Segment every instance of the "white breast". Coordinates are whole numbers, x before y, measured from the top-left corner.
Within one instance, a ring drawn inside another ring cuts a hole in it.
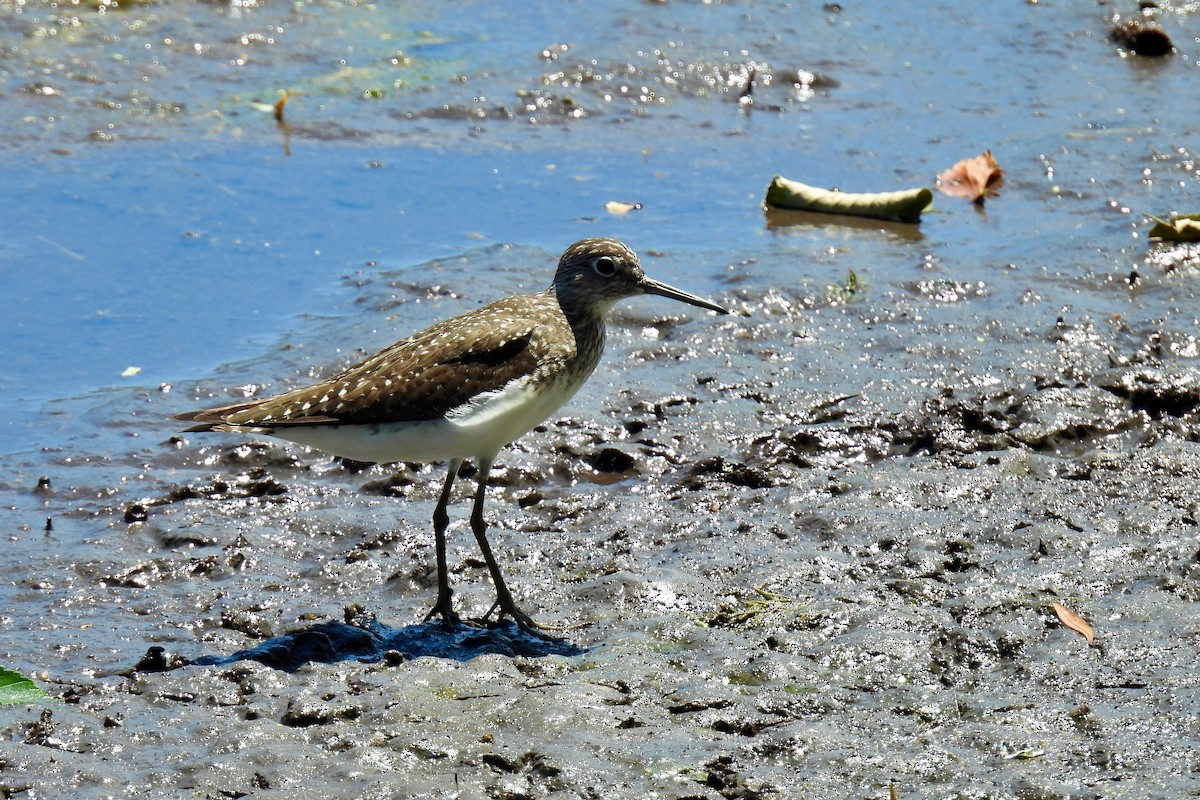
[[[491,459],[505,446],[544,421],[576,393],[584,381],[561,378],[534,389],[528,380],[509,384],[503,390],[480,395],[468,403],[448,413],[445,418],[433,421],[351,425],[324,425],[280,427],[271,436],[314,447],[334,455],[360,461],[383,463],[401,461],[426,462],[462,458]]]

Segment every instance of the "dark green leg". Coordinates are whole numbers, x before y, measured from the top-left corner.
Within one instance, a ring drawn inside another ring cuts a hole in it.
[[[479,463],[478,485],[475,494],[471,517],[471,527],[495,585],[496,593],[496,602],[485,618],[498,608],[501,620],[505,614],[510,616],[521,630],[539,637],[549,639],[555,638],[541,632],[548,629],[538,623],[518,608],[506,584],[486,536],[487,524],[483,514],[487,480],[492,464],[490,459]]]
[[[426,621],[437,615],[441,617],[443,626],[451,631],[460,624],[460,618],[453,609],[452,594],[448,575],[446,533],[449,522],[447,507],[462,459],[450,460],[448,471],[440,497],[434,511],[433,518],[437,569],[438,573],[438,596],[433,608],[426,617]]]

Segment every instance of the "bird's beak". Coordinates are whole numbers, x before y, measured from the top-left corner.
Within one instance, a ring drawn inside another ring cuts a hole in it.
[[[680,301],[716,312],[720,314],[730,314],[729,310],[721,306],[679,289],[649,278],[644,278],[641,284],[644,293],[660,296]]]

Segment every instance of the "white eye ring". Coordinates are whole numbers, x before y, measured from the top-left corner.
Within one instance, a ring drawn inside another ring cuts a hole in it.
[[[599,275],[603,277],[611,277],[617,272],[617,267],[615,259],[610,256],[605,255],[595,258],[592,264],[594,271]]]

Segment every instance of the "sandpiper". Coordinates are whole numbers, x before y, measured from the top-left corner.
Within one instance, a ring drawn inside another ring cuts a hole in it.
[[[495,585],[496,601],[483,619],[498,609],[498,620],[508,614],[522,631],[539,635],[542,627],[515,605],[487,539],[483,509],[488,475],[499,450],[544,421],[582,386],[599,362],[605,339],[604,315],[619,300],[645,294],[670,298],[722,314],[730,313],[721,306],[645,276],[637,255],[621,241],[594,237],[571,244],[561,256],[551,287],[541,292],[504,298],[441,322],[400,341],[314,385],[273,396],[180,415],[176,418],[197,423],[186,432],[218,431],[266,435],[310,446],[334,455],[365,462],[448,462],[448,471],[433,515],[439,594],[427,620],[438,614],[451,630],[461,622],[453,607],[446,557],[447,506],[463,459],[473,458],[477,468],[471,527]]]

